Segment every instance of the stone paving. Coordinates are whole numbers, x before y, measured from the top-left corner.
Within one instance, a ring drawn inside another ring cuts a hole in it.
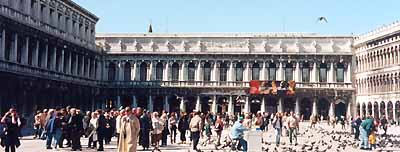
[[[277,148],[274,142],[275,140],[274,131],[270,126],[268,131],[262,134],[265,142],[260,144],[265,151],[311,151],[320,152],[329,151],[335,152],[339,151],[348,152],[363,151],[358,149],[359,142],[354,140],[353,136],[349,135],[350,129],[348,128],[343,131],[338,124],[334,130],[333,128],[325,123],[317,124],[315,129],[309,129],[309,123],[303,122],[300,127],[297,146],[289,145],[289,137],[285,136],[281,137],[282,144]],[[22,152],[46,152],[57,151],[61,152],[70,151],[70,148],[47,150],[45,148],[45,140],[33,140],[32,137],[24,137],[21,142],[22,144],[17,151]],[[378,140],[382,144],[384,144],[382,148],[378,148],[376,151],[380,150],[387,151],[400,151],[400,144],[399,146],[400,136],[391,137],[391,142],[384,143],[380,137]],[[185,152],[190,151],[190,144],[170,144],[166,147],[161,147],[161,151],[166,152]],[[200,150],[208,152],[215,151],[229,151],[229,148],[216,150],[214,144],[211,143],[204,146],[199,146]],[[116,138],[114,138],[110,145],[105,145],[105,152],[112,152],[117,151]],[[87,148],[87,138],[82,138],[83,151],[93,152],[97,150]],[[388,132],[396,135],[400,135],[400,127],[389,127]],[[224,131],[221,141],[223,141],[224,137],[227,135],[228,131]],[[141,147],[138,145],[138,151],[141,151]],[[205,139],[201,139],[202,143]],[[179,140],[179,135],[177,137]]]

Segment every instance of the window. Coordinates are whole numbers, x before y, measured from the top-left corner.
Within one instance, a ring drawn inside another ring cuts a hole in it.
[[[42,22],[46,22],[46,15],[44,10],[46,6],[42,4],[41,6],[40,4],[40,19]]]
[[[62,19],[61,21],[62,17],[62,14],[58,13],[57,20],[57,27],[62,30],[65,31],[65,28],[61,26],[63,26],[62,22],[61,24]]]
[[[269,76],[268,79],[271,80],[276,80],[276,64],[274,63],[270,63],[269,65],[268,72]]]
[[[285,81],[289,81],[293,80],[293,65],[289,63],[286,64],[285,73]]]
[[[259,64],[258,63],[254,63],[252,69],[252,80],[259,80],[260,68]]]
[[[302,82],[310,82],[310,65],[308,63],[304,63],[303,65],[302,72]]]
[[[70,18],[69,17],[65,17],[64,27],[65,31],[65,32],[69,33],[70,31],[69,26]]]
[[[115,77],[116,67],[114,63],[110,63],[108,69],[108,80],[111,81],[115,81]]]
[[[158,81],[162,81],[163,77],[163,64],[161,63],[157,63],[156,68],[156,80]]]
[[[75,35],[75,37],[77,33],[76,28],[76,21],[74,21],[73,20],[72,25],[71,33]]]
[[[319,82],[327,82],[327,64],[323,63],[321,65],[320,63],[319,76]]]
[[[336,78],[337,82],[344,82],[344,65],[340,63],[340,64],[337,65]]]
[[[172,81],[179,81],[179,64],[178,63],[174,63],[172,66]]]
[[[195,81],[195,64],[193,63],[189,63],[188,66],[188,81],[191,82]]]
[[[53,20],[54,10],[52,9],[50,9],[49,20],[49,24],[55,26],[55,21]]]
[[[227,72],[228,68],[227,67],[227,63],[221,63],[220,68],[220,81],[223,82],[227,81]]]
[[[243,81],[243,64],[241,63],[237,63],[235,68],[236,70],[236,81]]]
[[[124,68],[124,80],[127,81],[131,81],[131,64],[128,62],[126,62]]]
[[[147,65],[144,61],[142,64],[141,62],[140,69],[140,81],[147,81]]]
[[[211,81],[211,64],[208,62],[204,64],[204,81]]]

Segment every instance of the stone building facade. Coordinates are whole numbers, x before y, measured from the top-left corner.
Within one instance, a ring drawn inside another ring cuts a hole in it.
[[[35,110],[52,107],[68,105],[79,106],[82,108],[89,108],[90,104],[80,104],[82,103],[94,103],[96,95],[100,92],[99,85],[101,78],[101,52],[99,52],[95,44],[95,26],[98,20],[96,16],[79,6],[70,0],[0,0],[0,85],[0,112],[3,113],[10,107],[16,107],[23,116],[31,117]]]
[[[324,116],[345,116],[350,113],[352,104],[355,99],[353,95],[355,89],[352,83],[352,48],[353,38],[348,36],[327,36],[309,33],[182,33],[176,34],[172,33],[164,34],[160,33],[132,34],[97,34],[96,39],[97,44],[105,51],[105,57],[103,75],[105,86],[103,94],[106,101],[112,101],[112,105],[135,106],[143,107],[151,111],[190,111],[194,110],[231,113],[238,112],[280,112],[293,111],[307,118],[312,114],[320,114]],[[296,96],[287,96],[282,94],[274,95],[249,95],[249,80],[259,80],[296,81]]]
[[[371,115],[380,118],[384,116],[391,120],[398,121],[400,114],[400,56],[400,22],[396,22],[382,27],[367,33],[355,39],[354,48],[355,58],[357,65],[355,75],[355,84],[357,87],[357,103],[356,107],[357,114],[364,116]]]

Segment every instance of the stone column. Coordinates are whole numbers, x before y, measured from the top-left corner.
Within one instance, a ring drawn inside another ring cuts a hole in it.
[[[245,101],[245,105],[243,111],[245,113],[249,113],[250,111],[250,103],[249,98],[250,97],[246,96]]]
[[[68,57],[66,63],[67,61],[66,70],[67,68],[66,73],[71,74],[72,74],[72,52],[70,51],[66,52],[68,53]]]
[[[378,102],[378,112],[379,116],[378,114],[379,120],[382,116],[381,109],[381,102]],[[360,110],[361,108],[362,109],[362,103],[360,106]],[[362,110],[361,110],[361,111],[362,111]]]
[[[119,81],[124,81],[124,69],[123,71],[124,67],[124,63],[122,61],[118,61],[117,68],[118,77],[117,77]]]
[[[351,99],[350,99],[347,105],[347,113],[346,111],[347,118],[350,118],[352,115],[352,110]]]
[[[29,39],[30,40],[28,36],[25,38],[25,43],[23,49],[21,58],[22,62],[22,64],[28,65],[29,53],[28,55],[29,51],[29,41],[30,43]]]
[[[148,103],[147,108],[149,112],[153,112],[153,100],[151,94],[148,99]]]
[[[260,72],[260,80],[266,80],[266,73],[265,75],[266,71],[266,62],[263,62],[261,66],[262,66]]]
[[[317,70],[318,72],[317,68],[317,64],[315,61],[313,64],[313,67],[311,71],[312,71],[311,74],[311,78],[312,76],[311,82],[318,82],[318,77]]]
[[[4,60],[5,58],[5,38],[6,38],[5,36],[6,32],[5,34],[5,29],[3,28],[1,28],[0,43],[0,60]]]
[[[330,70],[329,68],[330,73],[329,71],[330,76],[328,77],[330,77],[330,81],[328,82],[332,83],[336,82],[335,79],[335,71],[334,64],[332,61],[330,64]]]
[[[347,70],[346,75],[346,83],[351,83],[351,64],[350,62],[347,66],[346,72]]]
[[[283,80],[283,66],[282,62],[279,62],[279,67],[278,68],[277,75],[276,79],[279,81]]]
[[[228,74],[229,73],[228,81],[235,81],[234,76],[233,78],[234,74],[234,65],[232,60],[230,63]]]
[[[90,57],[88,57],[87,60],[85,70],[85,77],[89,77],[90,73],[90,69],[91,65],[90,67],[91,61]]]
[[[319,115],[318,114],[318,111],[317,106],[318,98],[316,97],[313,98],[312,109],[312,114],[310,115],[315,116]]]
[[[116,108],[119,109],[121,106],[121,97],[119,96],[117,96]]]
[[[82,65],[81,63],[81,70],[80,68],[81,72],[81,76],[82,76],[86,75],[84,74],[85,70],[85,57],[86,56],[82,55],[81,61]]]
[[[132,104],[133,108],[134,108],[138,107],[137,100],[135,95],[133,95],[132,98]]]
[[[153,67],[155,66],[153,61],[150,61],[149,67],[147,71],[147,80],[149,81],[153,80],[153,73],[156,73],[152,71],[156,68]]]
[[[300,69],[300,61],[296,62],[296,64],[294,78],[295,83],[296,82],[300,82],[301,81],[300,74],[301,70]]]
[[[75,57],[76,59],[75,58],[74,69],[74,74],[77,75],[78,75],[78,71],[79,61],[79,56],[77,53]]]
[[[17,56],[18,42],[18,34],[16,33],[14,33],[13,38],[13,42],[11,46],[10,59],[12,62],[17,62],[17,58],[18,54]]]
[[[228,112],[228,114],[231,115],[229,116],[234,115],[234,110],[233,97],[231,96],[229,96]]]
[[[51,58],[51,69],[55,71],[56,69],[57,57],[56,59],[57,53],[57,47],[54,47],[53,49],[53,53],[50,55],[52,55]]]
[[[180,103],[180,111],[182,112],[186,112],[186,107],[185,102],[183,97],[182,96]]]
[[[169,75],[170,67],[170,63],[167,61],[165,64],[165,68],[163,72],[163,81],[169,81]]]
[[[277,110],[277,111],[281,113],[284,112],[283,105],[283,101],[282,97],[279,97],[278,103],[277,107],[278,105]]]
[[[136,81],[138,81],[137,75],[137,71],[138,67],[137,66],[137,62],[133,62],[131,68],[131,80]]]
[[[246,62],[245,65],[246,65],[244,71],[243,77],[243,81],[250,81],[250,77],[249,79],[250,73],[249,75],[250,71],[250,62]]]
[[[39,47],[40,43],[39,40],[36,40],[36,44],[32,54],[32,59],[33,57],[32,61],[32,65],[35,67],[38,67],[39,55]]]
[[[388,121],[388,114],[389,116],[388,110],[388,106],[387,102],[384,102],[385,106],[385,116]],[[366,105],[366,107],[367,107],[367,106]]]
[[[261,106],[260,110],[262,113],[266,112],[266,106],[265,97],[262,97]]]
[[[185,81],[185,79],[186,81],[185,76],[187,72],[187,65],[185,61],[182,61],[181,66],[179,73],[179,81]]]
[[[300,116],[300,97],[296,97],[295,106],[295,114],[298,116]]]
[[[195,107],[196,111],[201,112],[202,111],[201,106],[201,98],[202,97],[198,96],[197,95],[196,106],[195,105],[196,109]]]
[[[164,109],[167,113],[168,112],[170,111],[170,107],[168,99],[169,96],[165,96],[164,101]]]
[[[328,113],[330,118],[335,118],[335,101],[334,100],[330,102],[329,110]]]
[[[212,100],[212,104],[211,111],[214,115],[215,114],[218,112],[217,107],[217,97],[218,96],[214,95]]]
[[[213,61],[215,62],[211,65],[213,65],[211,73],[211,81],[215,81],[214,82],[218,80],[217,77],[217,61]]]
[[[64,61],[65,53],[63,48],[61,51],[61,57],[59,67],[59,71],[66,73],[65,72],[67,71],[64,71]]]
[[[47,61],[48,57],[48,52],[49,48],[48,50],[48,44],[45,44],[45,47],[44,52],[41,57],[43,59],[41,60],[42,64],[41,63],[42,67],[46,69],[47,67],[48,61],[47,63],[48,59]],[[46,43],[48,43],[47,41]]]

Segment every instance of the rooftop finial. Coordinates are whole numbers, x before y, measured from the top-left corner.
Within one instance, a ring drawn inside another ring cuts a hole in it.
[[[153,33],[152,23],[151,19],[150,22],[148,29],[148,33]]]

